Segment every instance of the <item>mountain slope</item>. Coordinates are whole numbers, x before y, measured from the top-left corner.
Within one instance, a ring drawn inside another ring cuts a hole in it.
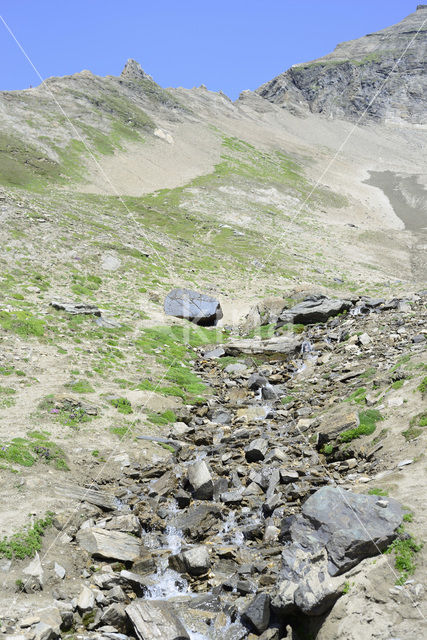
[[[427,111],[427,5],[419,5],[416,11],[397,24],[375,33],[369,34],[359,39],[339,44],[333,52],[312,62],[295,65],[258,89],[257,93],[268,100],[292,111],[301,114],[307,111],[318,113],[330,118],[344,118],[356,120],[366,111],[366,117],[374,120],[425,124]]]

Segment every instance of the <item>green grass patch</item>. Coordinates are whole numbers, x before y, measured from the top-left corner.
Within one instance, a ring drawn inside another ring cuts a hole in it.
[[[396,390],[400,389],[403,385],[404,384],[404,380],[402,379],[400,380],[398,380],[392,383],[391,387],[395,390]]]
[[[416,567],[415,562],[415,555],[421,550],[423,545],[416,542],[414,538],[406,533],[402,524],[399,530],[399,535],[384,552],[388,554],[394,553],[395,563],[395,568],[399,571],[400,575],[396,582],[396,583],[400,585],[404,584],[411,574],[412,575],[415,571]]]
[[[364,404],[366,399],[367,389],[363,387],[357,389],[348,396],[345,400],[345,402],[354,402],[358,404]]]
[[[284,404],[288,404],[294,401],[294,399],[295,399],[293,395],[290,394],[286,396],[281,398],[281,403]]]
[[[160,414],[156,412],[150,412],[148,415],[148,419],[152,424],[159,425],[163,426],[171,423],[176,422],[177,418],[174,412],[170,410],[168,410]]]
[[[370,495],[374,495],[386,497],[388,496],[388,491],[384,489],[378,488],[373,488],[368,491],[369,496]]]
[[[0,542],[0,557],[5,557],[9,559],[23,559],[27,557],[34,557],[35,553],[41,549],[42,543],[42,538],[48,528],[52,525],[54,514],[48,511],[45,517],[37,520],[31,525],[26,526],[25,528],[9,537],[4,537]]]
[[[427,376],[425,376],[421,382],[417,387],[417,390],[424,396],[427,392]]]
[[[0,311],[0,325],[4,330],[9,331],[18,335],[22,338],[26,338],[34,336],[39,337],[43,336],[45,324],[42,320],[25,311],[13,311],[15,312]]]
[[[369,409],[359,413],[359,426],[353,429],[347,430],[340,434],[339,440],[342,442],[349,442],[364,435],[370,435],[375,431],[377,422],[384,419],[380,412],[374,409]]]
[[[125,398],[122,397],[120,398],[111,399],[110,404],[117,409],[119,413],[126,414],[132,414],[133,412],[132,405],[131,407],[131,402]]]
[[[133,425],[126,425],[122,426],[114,426],[109,428],[109,431],[115,435],[116,435],[121,439],[131,435],[133,430]]]
[[[420,436],[423,432],[423,428],[427,426],[427,411],[424,411],[411,418],[410,425],[408,429],[402,432],[402,434],[407,441],[414,439]]]
[[[77,381],[68,383],[65,386],[73,391],[73,392],[81,394],[94,393],[95,391],[93,387],[91,386],[90,382],[84,379],[82,379]]]
[[[17,464],[21,466],[30,467],[34,465],[38,462],[42,462],[48,464],[52,464],[56,469],[63,470],[68,470],[68,466],[65,459],[65,453],[57,444],[49,440],[47,432],[32,431],[28,433],[26,438],[14,438],[8,442],[4,442],[0,444],[0,459],[12,464]]]

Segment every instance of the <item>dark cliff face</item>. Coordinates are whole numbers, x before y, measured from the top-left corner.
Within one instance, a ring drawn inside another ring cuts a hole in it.
[[[301,115],[305,112],[321,113],[328,117],[350,119],[356,121],[364,114],[365,118],[386,121],[402,121],[419,124],[427,122],[427,5],[419,5],[416,11],[396,25],[356,40],[340,44],[331,54],[309,63],[295,65],[258,89],[257,93],[268,100]]]

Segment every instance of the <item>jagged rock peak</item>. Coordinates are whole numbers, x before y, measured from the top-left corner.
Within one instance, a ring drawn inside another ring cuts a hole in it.
[[[286,71],[257,89],[258,95],[299,115],[309,112],[320,113],[327,117],[358,120],[363,113],[365,118],[386,122],[401,122],[419,124],[426,124],[427,100],[427,5],[421,3],[414,12],[395,25],[360,38],[339,44],[333,52],[310,62],[296,64]]]
[[[129,80],[146,79],[153,80],[152,76],[151,76],[144,71],[139,63],[133,59],[128,59],[121,74],[121,77]]]

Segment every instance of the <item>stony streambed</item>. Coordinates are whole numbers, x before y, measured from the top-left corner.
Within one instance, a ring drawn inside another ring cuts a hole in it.
[[[53,523],[68,540],[84,567],[80,589],[69,594],[60,589],[53,592],[53,621],[28,624],[31,631],[24,638],[46,640],[71,631],[79,638],[106,638],[124,640],[129,636],[145,640],[276,640],[319,628],[336,601],[345,594],[350,576],[362,559],[378,555],[396,538],[405,510],[393,498],[366,494],[365,485],[377,471],[381,442],[341,437],[360,426],[359,410],[348,399],[362,384],[376,390],[376,398],[366,392],[365,405],[380,406],[382,392],[405,373],[392,366],[403,352],[421,353],[425,341],[422,296],[410,301],[351,301],[348,313],[308,326],[303,335],[281,334],[279,319],[276,336],[269,340],[233,340],[214,352],[200,351],[193,366],[212,388],[212,397],[201,405],[182,407],[178,421],[163,438],[174,449],[165,461],[143,466],[130,460],[123,465],[123,476],[117,485],[90,488],[64,487],[63,494],[83,501],[78,519],[58,515]],[[42,587],[37,559],[24,587],[30,593]],[[376,329],[378,313],[385,328],[381,333]]]

